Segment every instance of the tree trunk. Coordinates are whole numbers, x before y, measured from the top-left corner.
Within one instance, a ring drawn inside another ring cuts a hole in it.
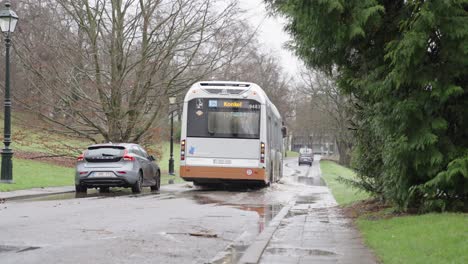
[[[344,166],[348,167],[350,166],[351,158],[351,144],[345,140],[336,138],[337,148],[339,155],[339,164]]]

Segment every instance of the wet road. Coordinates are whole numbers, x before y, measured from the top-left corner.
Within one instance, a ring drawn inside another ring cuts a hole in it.
[[[309,185],[321,185],[319,166],[297,166],[297,158],[285,160],[284,179],[268,188],[249,190],[221,190],[195,189],[190,184],[170,185],[162,186],[161,191],[153,193],[148,191],[139,195],[134,195],[126,191],[121,191],[102,194],[90,191],[85,197],[75,197],[74,193],[52,195],[24,200],[12,200],[0,205],[0,263],[150,263],[236,263],[244,251],[282,208],[293,200],[297,203],[309,203],[316,197],[310,194]]]

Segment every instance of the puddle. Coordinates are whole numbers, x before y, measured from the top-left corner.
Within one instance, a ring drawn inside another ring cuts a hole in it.
[[[283,205],[265,205],[261,206],[255,205],[231,205],[225,204],[225,205],[240,209],[240,210],[256,212],[259,216],[258,223],[258,232],[259,234],[267,227],[269,223],[279,212],[283,207]]]
[[[268,224],[279,212],[283,208],[283,204],[240,204],[226,203],[212,198],[207,195],[196,194],[198,195],[193,195],[193,200],[199,204],[214,204],[217,206],[227,206],[239,209],[245,211],[249,211],[257,213],[259,217],[258,222],[258,233],[261,233]],[[263,199],[259,199],[260,202]]]
[[[315,249],[299,248],[269,248],[265,251],[271,254],[277,255],[288,256],[302,256],[306,255],[311,256],[329,256],[336,255],[336,253],[329,251]]]
[[[304,215],[308,214],[308,211],[306,210],[291,210],[286,214],[285,218],[288,218],[296,216]]]
[[[326,186],[326,185],[323,179],[318,177],[313,177],[300,176],[296,177],[293,177],[297,182],[303,184],[311,186]]]
[[[316,201],[320,199],[320,198],[315,195],[309,195],[305,196],[298,196],[296,200],[296,204],[312,204],[316,202]]]
[[[225,250],[225,251],[219,254],[223,256],[221,257],[213,259],[215,260],[210,261],[210,263],[215,264],[225,264],[238,263],[243,254],[247,249],[250,246],[246,245],[231,245],[230,247]]]

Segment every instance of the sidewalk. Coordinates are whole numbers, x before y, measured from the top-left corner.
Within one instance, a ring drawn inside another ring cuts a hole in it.
[[[269,226],[246,251],[239,263],[292,264],[319,263],[377,263],[376,259],[370,250],[363,244],[360,234],[353,226],[351,220],[345,217],[338,206],[328,187],[324,186],[308,186],[305,191],[298,195],[298,199],[281,211],[273,220]],[[320,178],[320,167],[316,161],[306,177]],[[319,182],[317,178],[311,182]]]
[[[11,191],[5,192],[0,192],[0,200],[5,199],[11,199],[23,197],[32,197],[41,195],[54,194],[64,193],[69,192],[74,192],[76,187],[72,186],[64,186],[62,187],[53,187],[37,188],[22,190]]]

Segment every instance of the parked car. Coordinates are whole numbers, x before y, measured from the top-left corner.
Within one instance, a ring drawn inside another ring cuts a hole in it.
[[[307,165],[311,166],[313,162],[313,154],[309,153],[299,154],[298,162],[299,166],[303,164],[309,164]]]
[[[106,144],[98,144],[89,146],[83,154],[78,157],[76,168],[75,180],[76,192],[86,192],[88,188],[100,188],[100,191],[108,191],[110,187],[130,187],[133,193],[140,193],[143,187],[148,186],[153,190],[159,190],[160,186],[160,169],[155,162],[155,158],[151,156],[138,144],[124,143],[116,144],[112,143]]]

